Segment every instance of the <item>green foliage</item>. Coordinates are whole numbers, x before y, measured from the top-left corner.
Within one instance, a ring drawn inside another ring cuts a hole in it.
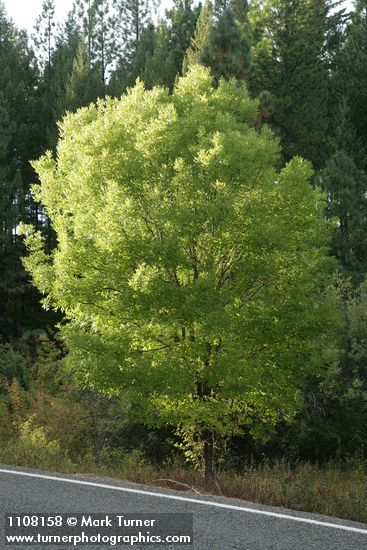
[[[176,0],[172,8],[166,12],[166,19],[162,20],[157,27],[154,53],[149,58],[145,71],[148,85],[161,85],[169,87],[172,90],[177,76],[181,74],[183,62],[195,31],[199,9],[192,7],[192,1]]]
[[[363,452],[367,438],[364,422],[366,405],[364,312],[366,260],[366,42],[367,16],[365,0],[357,0],[344,37],[343,12],[333,0],[268,0],[251,2],[249,21],[247,0],[217,0],[195,9],[190,1],[178,0],[156,25],[149,20],[156,3],[147,1],[77,0],[64,25],[55,30],[53,0],[44,0],[33,39],[36,55],[29,49],[26,36],[8,18],[0,0],[0,368],[0,440],[14,442],[13,455],[35,464],[38,441],[41,449],[53,441],[75,461],[106,462],[106,472],[132,447],[159,458],[173,442],[201,471],[235,453],[317,459]],[[296,159],[279,175],[276,169],[296,154],[309,158],[320,171],[317,181],[325,192],[328,223],[308,232],[312,191],[299,183],[309,176],[307,164]],[[327,278],[321,253],[333,224],[331,251],[339,261],[338,269],[352,281],[339,284],[339,309],[343,323],[340,329],[323,293]],[[149,89],[160,83],[172,92],[177,76],[192,67],[192,75],[178,85],[172,96],[158,89],[146,94],[140,85],[120,102],[101,103],[68,118],[60,130],[65,135],[56,154],[57,120],[109,92],[118,96],[140,78]],[[22,268],[23,244],[16,231],[22,219],[37,230],[30,237],[33,276],[44,293],[48,312],[38,306],[39,295]],[[64,367],[64,344],[41,328],[56,321],[52,307],[67,316],[64,336],[71,349],[70,364],[83,388],[76,389]],[[221,77],[248,81],[251,93],[259,99],[259,113],[240,86],[220,84],[220,91],[211,90],[196,64],[208,65],[218,84]],[[41,198],[48,211],[33,202],[29,185],[37,179],[28,161],[39,157],[48,147],[53,151],[39,165],[43,171]],[[265,122],[275,130],[285,151],[280,162]],[[328,326],[335,323],[335,346],[327,340]],[[46,466],[52,467],[52,454],[40,450]],[[322,335],[324,315],[326,336],[314,339],[318,329]],[[329,366],[324,376],[318,367],[324,363]],[[251,67],[248,40],[252,44]]]
[[[330,427],[330,433],[338,452],[342,457],[351,456],[359,452],[363,452],[367,435],[365,419],[367,408],[367,355],[366,351],[367,333],[367,281],[363,282],[358,289],[354,289],[350,282],[339,281],[338,290],[338,301],[342,316],[342,325],[336,333],[336,345],[339,352],[339,361],[330,372],[322,387],[322,401],[325,411],[323,423]],[[334,450],[330,445],[329,452]],[[353,430],[349,429],[352,424]]]
[[[70,108],[66,100],[66,92],[67,88],[70,84],[70,78],[78,51],[81,47],[83,40],[81,31],[78,27],[74,13],[70,12],[66,20],[60,28],[59,33],[55,40],[55,46],[51,58],[50,73],[43,74],[40,83],[40,88],[39,92],[41,105],[38,115],[43,131],[40,142],[44,151],[50,148],[55,151],[58,136],[57,121],[63,117],[67,108]],[[82,89],[82,97],[88,93]],[[96,87],[99,89],[100,85]]]
[[[342,271],[353,278],[355,283],[361,282],[367,271],[367,257],[366,253],[367,241],[367,221],[366,217],[367,199],[367,153],[351,122],[350,111],[344,102],[339,109],[336,119],[336,130],[332,145],[333,151],[320,175],[320,181],[328,195],[327,214],[332,218],[336,218],[338,222],[334,232],[332,251],[340,263]]]
[[[230,10],[233,12],[236,20],[243,24],[247,23],[248,4],[247,0],[214,0],[214,15],[218,20],[225,11]]]
[[[97,97],[103,97],[104,91],[99,75],[96,69],[91,68],[88,59],[86,50],[84,44],[80,44],[76,54],[73,66],[66,89],[65,98],[65,106],[67,110],[74,111],[80,107],[87,105],[92,102],[96,101]]]
[[[246,79],[250,64],[250,45],[243,26],[236,20],[232,10],[226,9],[220,16],[212,28],[207,41],[203,49],[202,60],[205,65],[210,67],[217,82],[221,77],[228,78],[235,78],[238,80],[242,80]]]
[[[182,62],[180,58],[180,44],[176,42],[176,35],[172,33],[166,20],[162,20],[157,26],[153,53],[148,62],[146,70],[151,77],[148,81],[147,84],[153,83],[153,85],[163,85],[172,89],[177,75],[180,69],[180,65],[177,64],[177,56],[178,58],[178,63]],[[177,55],[177,50],[178,49],[179,57]]]
[[[51,58],[54,48],[54,38],[56,22],[54,21],[55,17],[55,7],[54,0],[44,0],[42,4],[42,14],[37,18],[35,26],[35,33],[33,36],[33,40],[36,47],[38,55],[37,54],[38,59],[42,61],[42,65],[47,67],[47,77],[50,78],[51,64]]]
[[[104,87],[106,83],[107,72],[108,68],[114,60],[116,55],[116,44],[114,35],[115,27],[115,18],[112,14],[110,0],[75,0],[74,7],[74,12],[77,19],[83,36],[86,42],[87,55],[90,66],[98,69],[100,76],[101,83]]]
[[[34,57],[28,47],[25,34],[18,31],[14,25],[7,17],[3,4],[0,1],[0,177],[0,337],[6,341],[12,337],[19,337],[24,329],[32,323],[31,317],[36,309],[39,314],[39,309],[31,298],[37,294],[30,288],[19,258],[24,252],[22,244],[16,234],[16,229],[21,220],[37,223],[37,209],[30,199],[29,192],[30,181],[34,181],[35,175],[28,162],[29,158],[38,157],[42,150],[39,144],[39,131],[37,87],[37,76]],[[30,307],[24,308],[27,303]]]
[[[149,23],[152,15],[157,10],[160,0],[112,0],[117,12],[118,25],[120,28],[120,34],[123,41],[121,45],[124,49],[124,55],[125,61],[131,62],[139,46],[142,34]]]
[[[213,23],[213,10],[211,2],[207,0],[202,8],[201,8],[196,27],[195,32],[183,63],[183,74],[186,74],[188,69],[196,64],[201,64],[204,50],[209,39]]]
[[[28,385],[29,376],[27,372],[27,365],[25,360],[21,353],[9,344],[0,345],[0,396],[6,392],[8,384],[11,383],[15,380],[25,389]]]
[[[151,88],[155,85],[163,85],[172,89],[176,78],[181,73],[183,61],[194,32],[198,13],[198,8],[193,9],[191,1],[176,0],[171,9],[166,12],[166,18],[160,20],[156,28],[152,23],[147,23],[147,16],[153,8],[154,3],[137,3],[141,4],[142,10],[147,9],[146,15],[136,28],[135,33],[128,43],[128,48],[124,55],[120,57],[116,69],[112,74],[109,90],[113,95],[118,96],[128,88],[134,85],[137,78],[142,79],[147,87]],[[134,2],[129,6],[123,7],[129,12],[130,8],[134,10]]]
[[[264,451],[268,456],[287,456],[289,460],[313,461],[323,462],[335,458],[345,461],[352,457],[366,457],[365,445],[367,434],[365,419],[367,403],[367,365],[366,344],[367,281],[363,282],[358,288],[354,288],[350,280],[345,280],[340,277],[336,280],[335,289],[340,316],[340,320],[334,331],[334,344],[330,349],[327,369],[322,377],[308,379],[303,388],[304,402],[303,409],[293,425],[288,427],[283,426],[278,429],[268,446]]]
[[[42,427],[36,427],[32,424],[34,419],[30,418],[19,425],[19,435],[2,450],[2,458],[14,465],[38,468],[41,464],[43,468],[54,470],[64,467],[67,462],[67,457],[59,442],[55,440],[50,440]]]
[[[337,72],[335,85],[340,94],[345,97],[351,112],[351,116],[352,124],[356,129],[358,136],[362,139],[365,147],[367,143],[367,116],[365,107],[367,100],[367,43],[366,39],[367,31],[367,5],[365,0],[356,0],[350,23],[347,28],[345,41],[343,46],[337,59]]]
[[[309,186],[310,166],[298,157],[276,174],[278,145],[268,130],[258,133],[251,127],[258,106],[235,81],[221,81],[216,91],[211,86],[211,76],[205,69],[197,67],[179,81],[172,96],[163,88],[146,91],[140,83],[119,101],[109,100],[67,116],[62,125],[57,162],[48,154],[35,163],[42,184],[34,190],[53,222],[59,244],[53,253],[44,254],[41,236],[28,228],[27,244],[32,254],[24,260],[48,306],[61,310],[68,321],[62,330],[70,351],[68,362],[81,383],[112,396],[126,391],[144,422],[157,426],[171,425],[190,428],[208,440],[207,433],[223,439],[241,431],[241,426],[248,426],[260,438],[263,423],[275,424],[279,418],[291,419],[300,406],[299,388],[304,376],[323,365],[315,340],[333,321],[333,309],[322,293],[330,263],[325,253],[330,234],[322,215],[323,197]]]
[[[271,117],[269,121],[280,137],[285,162],[297,154],[311,161],[315,167],[320,168],[325,160],[326,142],[329,120],[328,104],[329,90],[328,76],[329,72],[329,62],[333,52],[325,52],[326,37],[330,32],[331,19],[333,23],[333,32],[338,28],[338,20],[332,15],[333,1],[321,2],[317,0],[295,0],[291,2],[287,0],[259,0],[251,3],[249,18],[253,29],[252,72],[249,80],[252,93],[257,95],[265,91],[271,94]]]
[[[116,97],[120,97],[126,90],[129,87],[133,86],[138,78],[142,79],[148,88],[152,88],[156,82],[157,77],[153,65],[153,58],[155,55],[157,39],[157,32],[155,26],[150,22],[141,32],[138,44],[136,49],[133,53],[130,60],[125,58],[121,58],[117,67],[111,76],[108,89],[109,94]]]

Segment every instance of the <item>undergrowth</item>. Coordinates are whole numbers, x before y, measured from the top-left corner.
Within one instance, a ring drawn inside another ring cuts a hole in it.
[[[330,462],[322,466],[309,463],[301,463],[291,466],[282,460],[271,464],[248,464],[239,472],[224,469],[217,473],[215,480],[210,487],[206,486],[200,474],[189,467],[179,459],[157,466],[149,462],[145,456],[138,450],[128,452],[121,450],[103,448],[96,458],[90,450],[73,461],[57,440],[47,439],[47,433],[41,428],[32,426],[32,421],[28,420],[21,425],[18,437],[7,442],[0,442],[0,462],[17,466],[53,470],[63,473],[93,474],[150,485],[164,486],[177,490],[188,490],[187,485],[200,493],[207,492],[217,495],[236,498],[258,503],[338,517],[367,523],[367,468],[364,460],[355,460],[348,463]]]

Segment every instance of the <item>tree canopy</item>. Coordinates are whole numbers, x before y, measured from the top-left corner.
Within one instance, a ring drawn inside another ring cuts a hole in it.
[[[177,82],[173,94],[159,86],[148,92],[140,82],[120,100],[108,99],[68,115],[60,126],[61,136],[55,161],[50,152],[34,164],[42,183],[33,191],[44,206],[56,232],[58,244],[53,253],[45,254],[41,235],[28,228],[27,242],[31,255],[24,261],[48,306],[61,310],[67,321],[62,329],[70,351],[69,362],[81,382],[108,394],[126,392],[144,420],[156,426],[175,425],[181,432],[187,453],[202,457],[209,472],[215,441],[240,432],[246,426],[260,434],[264,421],[271,425],[281,418],[290,419],[301,405],[299,387],[305,375],[318,369],[320,356],[315,339],[333,321],[332,307],[323,294],[330,262],[326,254],[330,233],[323,215],[324,196],[310,186],[311,169],[308,163],[296,157],[278,174],[278,142],[265,127],[260,134],[253,126],[258,106],[238,82],[221,80],[217,89],[212,89],[210,71],[197,66]]]

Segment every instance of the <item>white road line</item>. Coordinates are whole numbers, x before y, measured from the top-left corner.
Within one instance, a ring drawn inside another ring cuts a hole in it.
[[[155,492],[111,485],[66,478],[6,469],[0,469],[0,474],[2,473],[55,481],[88,486],[101,488],[154,497],[163,498],[185,502],[210,506],[219,508],[239,511],[247,513],[251,513],[299,522],[326,527],[365,534],[367,534],[367,529],[358,528],[351,526],[334,523],[315,520],[308,518],[301,517],[273,512],[254,508],[250,508],[212,501]]]

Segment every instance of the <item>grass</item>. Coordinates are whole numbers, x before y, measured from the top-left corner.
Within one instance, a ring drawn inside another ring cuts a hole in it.
[[[62,473],[94,474],[151,485],[158,485],[186,491],[188,485],[201,493],[209,492],[213,494],[241,499],[252,502],[310,512],[367,523],[367,469],[365,461],[356,461],[345,464],[331,462],[323,466],[306,463],[301,463],[293,467],[281,461],[274,464],[247,464],[241,473],[223,469],[217,475],[211,487],[206,487],[200,474],[179,461],[158,467],[148,462],[139,451],[130,452],[103,450],[96,461],[90,453],[74,462],[61,449],[57,441],[48,441],[41,429],[27,431],[27,426],[19,439],[6,443],[0,444],[0,462],[17,466],[53,470]]]

